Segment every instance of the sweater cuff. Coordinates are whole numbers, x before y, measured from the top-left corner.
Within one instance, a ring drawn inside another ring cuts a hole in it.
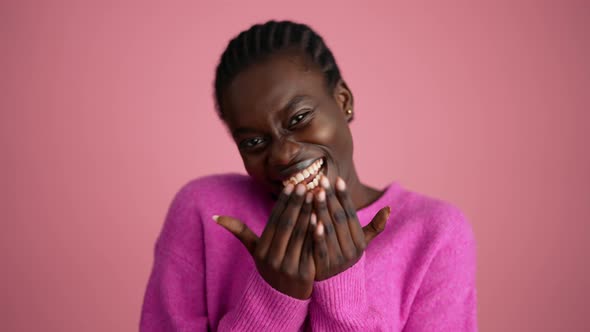
[[[320,310],[326,313],[332,312],[335,314],[347,309],[353,310],[367,307],[367,303],[365,283],[365,255],[364,252],[360,259],[350,268],[331,278],[314,283],[313,294],[313,310]]]
[[[302,300],[291,297],[278,291],[268,284],[260,275],[255,268],[250,276],[243,294],[242,298],[235,308],[236,312],[232,320],[233,329],[241,331],[279,330],[292,331],[296,331],[304,324],[310,299]]]

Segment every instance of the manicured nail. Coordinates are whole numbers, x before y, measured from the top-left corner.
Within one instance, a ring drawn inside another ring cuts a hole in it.
[[[317,199],[320,203],[321,202],[325,201],[326,197],[326,194],[324,190],[320,190],[318,194],[317,195]]]
[[[220,215],[213,215],[212,218],[215,222],[218,222],[219,216]]]
[[[283,191],[285,195],[290,195],[292,192],[294,188],[293,184],[290,183],[285,186]]]
[[[315,213],[312,213],[310,218],[310,222],[312,226],[316,226],[317,224],[317,218]]]
[[[329,180],[326,178],[328,177],[322,176],[320,182],[320,183],[323,188],[328,189],[330,187]]]
[[[313,194],[310,192],[308,192],[305,198],[305,202],[309,204],[310,203],[311,203],[313,198]]]
[[[298,184],[295,189],[295,191],[296,195],[301,196],[305,193],[306,189],[306,187],[304,185],[300,184]]]
[[[324,233],[324,228],[323,223],[319,222],[321,223],[318,223],[317,230],[317,234],[318,236],[322,236]]]
[[[336,186],[337,190],[342,191],[344,191],[346,189],[346,185],[343,179],[339,177],[338,177],[336,182]]]

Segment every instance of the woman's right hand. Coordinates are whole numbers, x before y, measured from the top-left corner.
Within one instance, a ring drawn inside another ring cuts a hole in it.
[[[295,187],[289,183],[282,191],[260,238],[242,222],[232,217],[226,216],[213,216],[217,223],[227,229],[241,241],[252,255],[260,275],[275,289],[294,298],[307,299],[311,297],[315,272],[311,236],[316,220],[312,218],[312,193],[306,193],[305,185],[300,184]]]

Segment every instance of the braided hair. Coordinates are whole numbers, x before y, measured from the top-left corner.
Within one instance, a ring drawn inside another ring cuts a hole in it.
[[[271,21],[261,24],[257,24],[242,32],[230,41],[226,49],[222,54],[216,70],[215,83],[215,98],[218,115],[223,118],[223,112],[221,108],[222,95],[224,91],[231,82],[240,72],[253,63],[263,60],[277,51],[290,50],[297,50],[313,61],[323,73],[328,91],[332,91],[341,79],[341,74],[334,56],[321,37],[307,25],[295,23],[290,21]]]

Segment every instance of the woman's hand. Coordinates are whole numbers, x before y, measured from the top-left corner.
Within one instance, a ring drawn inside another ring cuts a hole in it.
[[[291,183],[284,188],[280,195],[267,224],[260,238],[243,223],[235,218],[224,216],[214,217],[218,223],[236,236],[246,247],[252,256],[260,274],[273,288],[292,297],[300,299],[308,299],[311,295],[315,272],[312,246],[313,238],[313,228],[309,225],[316,222],[311,217],[313,195],[309,192],[306,196],[306,187],[300,184],[295,189]]]
[[[319,281],[327,279],[349,268],[359,260],[367,246],[374,238],[384,230],[390,211],[388,206],[381,209],[367,226],[362,228],[356,216],[356,211],[346,188],[345,182],[339,176],[336,182],[336,191],[331,187],[327,178],[323,175],[320,182],[322,189],[315,195],[315,208],[318,220],[314,235],[315,280]]]

